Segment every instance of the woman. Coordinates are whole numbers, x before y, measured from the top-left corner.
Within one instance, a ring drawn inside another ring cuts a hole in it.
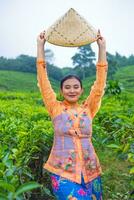
[[[55,196],[60,200],[89,200],[93,199],[100,200],[102,199],[102,195],[101,174],[102,170],[100,165],[99,160],[92,144],[92,121],[100,107],[102,98],[106,84],[107,69],[108,67],[106,59],[106,43],[104,38],[100,35],[100,31],[98,31],[98,37],[97,42],[99,49],[98,61],[96,67],[96,80],[91,88],[90,94],[82,105],[78,104],[78,100],[83,91],[81,80],[77,76],[71,75],[64,78],[61,82],[61,92],[65,100],[61,101],[56,100],[56,96],[54,92],[48,79],[45,60],[44,56],[45,32],[43,32],[38,36],[37,41],[37,73],[38,81],[43,100],[52,120],[54,128],[54,140],[50,155],[47,161],[44,165],[44,168],[50,172],[53,190]]]

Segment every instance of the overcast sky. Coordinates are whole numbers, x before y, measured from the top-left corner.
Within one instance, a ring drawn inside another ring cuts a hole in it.
[[[107,51],[113,54],[117,51],[122,55],[130,56],[129,55],[134,53],[134,43],[133,39],[134,33],[134,0],[0,0],[0,55],[9,58],[13,58],[21,54],[25,54],[29,55],[36,56],[36,38],[38,34],[43,30],[47,30],[48,27],[72,7],[81,15],[91,24],[97,29],[100,28],[101,32],[106,39],[107,43]],[[58,65],[59,67],[72,66],[71,58],[77,50],[77,48],[61,47],[46,43],[46,48],[50,49],[54,52],[55,56],[54,64]],[[92,47],[95,52],[97,58],[97,44],[93,42]]]

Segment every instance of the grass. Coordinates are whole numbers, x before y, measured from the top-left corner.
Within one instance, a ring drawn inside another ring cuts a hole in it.
[[[116,154],[112,151],[108,149],[106,147],[103,149],[99,149],[96,151],[100,161],[102,169],[102,178],[103,194],[104,200],[130,200],[129,195],[130,188],[130,184],[127,184],[130,182],[129,167],[129,162],[118,158]]]
[[[130,92],[134,92],[134,66],[126,66],[128,67],[124,67],[119,69],[118,70],[115,75],[115,77],[114,75],[115,79],[118,79],[120,83],[122,83],[124,89],[125,89]]]
[[[5,71],[1,70],[0,73],[0,78],[1,76],[0,83],[0,90],[15,91],[37,91],[37,87],[36,74],[27,73],[14,71]]]
[[[37,75],[32,73],[21,72],[13,71],[0,70],[0,91],[13,91],[20,92],[18,91],[25,92],[37,92],[39,90],[37,86]],[[58,82],[52,79],[50,79],[52,86],[56,92],[58,90],[57,88]]]
[[[27,92],[31,91],[32,92],[36,92],[38,91],[37,82],[37,78],[36,74],[23,72],[12,71],[0,70],[0,91],[18,91]],[[123,67],[118,70],[114,76],[115,79],[119,80],[119,81],[122,85],[126,91],[130,92],[134,92],[134,86],[133,88],[134,78],[134,66],[126,66],[128,67]],[[92,76],[88,78],[85,78],[85,80],[83,80],[84,92],[84,96],[86,96],[86,94],[89,94],[90,89],[95,80],[95,76]],[[53,79],[50,78],[50,79],[52,86],[57,93],[59,90],[59,81],[57,81]]]

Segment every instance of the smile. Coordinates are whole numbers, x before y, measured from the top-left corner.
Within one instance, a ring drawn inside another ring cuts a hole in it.
[[[69,95],[69,97],[73,98],[77,96],[75,95]]]

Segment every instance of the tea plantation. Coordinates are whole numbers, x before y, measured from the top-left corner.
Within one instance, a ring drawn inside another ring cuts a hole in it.
[[[50,183],[49,173],[42,168],[43,164],[47,159],[51,149],[53,138],[53,127],[49,116],[43,104],[42,99],[37,86],[36,75],[28,73],[8,71],[1,71],[0,72],[0,153],[0,200],[27,200],[25,199],[33,200],[54,200]],[[128,66],[119,71],[115,74],[115,78],[121,83],[121,92],[110,92],[117,88],[112,88],[112,90],[107,91],[103,99],[101,108],[97,114],[93,121],[93,136],[92,140],[103,170],[102,178],[103,188],[103,196],[104,200],[130,200],[134,199],[134,117],[134,83],[133,79],[134,75],[134,66]],[[86,79],[84,82],[85,94],[81,97],[80,101],[84,99],[87,95],[94,78],[93,76],[90,80]],[[57,93],[57,97],[60,98],[58,91],[58,83],[51,79],[52,86]]]

